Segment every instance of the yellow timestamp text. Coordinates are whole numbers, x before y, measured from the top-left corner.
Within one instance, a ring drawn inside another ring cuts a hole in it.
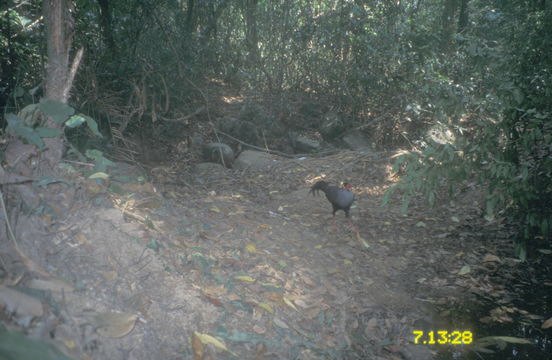
[[[470,331],[452,331],[450,332],[446,330],[432,331],[425,332],[423,331],[414,330],[412,332],[414,336],[414,344],[449,344],[456,345],[469,344],[473,342],[473,333]]]

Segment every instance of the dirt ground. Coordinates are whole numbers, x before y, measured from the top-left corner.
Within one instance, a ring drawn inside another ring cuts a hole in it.
[[[400,212],[400,201],[394,200],[386,207],[381,206],[383,192],[392,182],[390,164],[392,154],[343,152],[328,157],[299,160],[278,158],[270,169],[225,172],[201,178],[191,175],[159,175],[153,183],[112,182],[109,188],[82,182],[70,210],[52,219],[23,214],[14,222],[20,250],[41,267],[50,277],[22,274],[13,285],[42,289],[43,315],[24,325],[29,334],[50,338],[71,357],[94,359],[433,359],[436,350],[412,344],[413,330],[450,329],[455,325],[443,323],[439,314],[455,303],[467,300],[479,286],[480,280],[490,268],[482,259],[497,251],[487,235],[499,231],[499,224],[486,224],[480,219],[480,193],[470,188],[456,201],[443,200],[436,209],[414,201],[405,217]],[[331,225],[331,206],[324,197],[308,194],[310,185],[321,177],[336,184],[343,180],[353,184],[357,199],[350,214],[360,233],[355,233],[344,220],[343,212],[337,212],[337,229]]]

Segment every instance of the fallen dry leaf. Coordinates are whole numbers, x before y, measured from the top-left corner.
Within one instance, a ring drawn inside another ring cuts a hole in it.
[[[258,306],[271,314],[274,314],[274,311],[271,305],[267,303],[262,302],[257,304],[257,306]]]
[[[256,325],[253,326],[253,331],[258,334],[262,334],[266,333],[266,328],[262,326],[256,324]]]
[[[210,335],[196,332],[194,332],[194,336],[195,336],[200,340],[202,344],[206,345],[207,344],[211,344],[215,346],[215,347],[219,349],[227,352],[237,357],[237,354],[228,349],[224,343],[216,338]]]
[[[284,296],[282,298],[285,304],[287,305],[296,311],[298,311],[294,304],[289,299]]]
[[[237,280],[245,282],[252,283],[256,281],[255,279],[249,276],[235,276],[234,279]]]
[[[356,232],[356,238],[359,243],[366,248],[368,248],[371,246],[361,237],[359,232]]]
[[[124,336],[131,332],[134,327],[138,318],[135,314],[123,313],[108,312],[96,315],[93,320],[97,328],[97,332],[101,335],[106,337],[115,338],[119,338]]]
[[[194,360],[202,360],[204,352],[204,345],[201,340],[197,335],[195,332],[192,335],[192,348],[194,355]]]
[[[482,262],[501,262],[501,260],[498,256],[491,254],[486,254],[482,260]]]
[[[273,320],[274,324],[279,327],[283,329],[289,329],[289,327],[286,323],[279,319],[275,317]]]
[[[208,295],[210,294],[203,293],[203,296],[212,304],[218,307],[222,307],[223,305],[221,300],[215,297]]]
[[[471,267],[469,265],[465,265],[459,270],[458,275],[466,275],[471,272]]]

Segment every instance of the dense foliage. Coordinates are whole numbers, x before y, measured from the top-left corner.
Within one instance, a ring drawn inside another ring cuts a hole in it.
[[[472,178],[488,186],[486,215],[490,218],[502,213],[520,229],[517,252],[520,257],[525,257],[525,242],[536,237],[550,239],[552,219],[552,145],[552,89],[552,12],[549,4],[520,1],[487,3],[480,12],[470,31],[458,36],[458,47],[454,61],[447,60],[447,64],[460,68],[460,72],[447,72],[455,77],[449,82],[458,89],[443,98],[450,99],[447,130],[453,129],[453,139],[443,140],[443,136],[428,142],[422,151],[400,157],[397,166],[407,163],[406,176],[397,187],[406,191],[406,201],[417,192],[423,191],[430,202],[435,200],[437,188],[446,184],[452,192],[454,186]],[[444,86],[451,91],[453,86]]]
[[[275,102],[284,110],[288,99],[298,93],[321,99],[343,115],[349,127],[360,126],[382,147],[410,146],[413,151],[398,159],[406,171],[402,182],[397,185],[405,196],[405,209],[410,197],[422,191],[434,203],[443,185],[454,193],[457,185],[473,180],[488,186],[487,216],[505,215],[520,228],[520,239],[550,238],[552,222],[552,154],[552,2],[545,0],[480,0],[376,1],[208,0],[163,0],[77,1],[73,3],[76,23],[74,48],[85,47],[85,55],[73,94],[71,105],[106,123],[120,134],[130,131],[143,131],[150,136],[162,135],[160,119],[177,118],[194,110],[193,105],[208,98],[199,85],[207,79],[217,79]],[[4,112],[16,112],[32,101],[42,76],[43,37],[39,1],[12,0],[0,7],[0,104]]]

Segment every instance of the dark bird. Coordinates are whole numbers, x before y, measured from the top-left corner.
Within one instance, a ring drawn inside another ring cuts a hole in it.
[[[321,191],[325,193],[327,200],[332,204],[333,210],[333,222],[335,227],[335,213],[339,210],[343,210],[345,214],[347,220],[353,229],[358,232],[358,230],[355,226],[350,219],[349,214],[350,208],[355,198],[352,191],[352,187],[349,183],[344,183],[342,188],[336,187],[338,186],[331,185],[324,181],[317,181],[311,188],[309,192],[313,194],[313,196]]]

